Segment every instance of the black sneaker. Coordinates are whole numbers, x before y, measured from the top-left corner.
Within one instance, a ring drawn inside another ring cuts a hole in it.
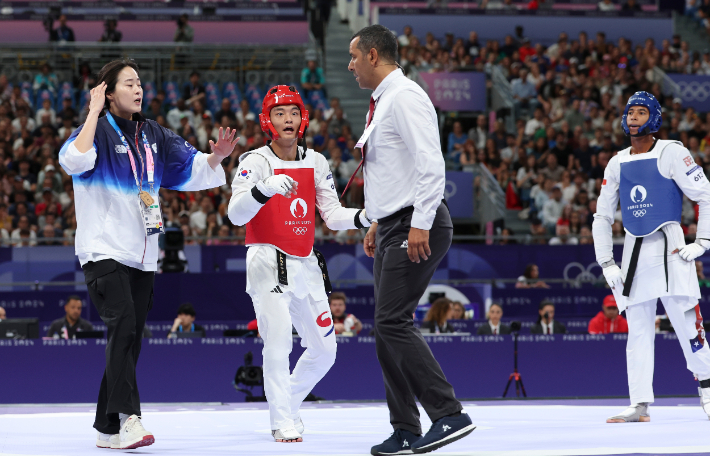
[[[396,455],[412,454],[411,446],[423,437],[420,435],[416,435],[409,431],[402,429],[398,429],[386,440],[380,444],[372,447],[371,454],[375,456]]]
[[[462,411],[458,416],[446,416],[434,422],[428,432],[411,447],[414,454],[428,453],[469,435],[475,428],[469,416]]]

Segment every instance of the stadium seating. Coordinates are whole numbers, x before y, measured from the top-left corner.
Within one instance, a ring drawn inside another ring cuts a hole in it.
[[[65,83],[67,82],[61,84],[58,92],[54,106],[54,108],[58,113],[62,108],[62,101],[66,98],[72,100],[72,107],[75,107],[76,103],[75,95],[75,91],[71,83]]]
[[[256,84],[250,84],[245,87],[244,96],[248,101],[252,110],[252,111],[259,112],[261,109],[262,101],[264,97],[264,92],[260,86]]]
[[[44,100],[50,100],[52,106],[56,105],[55,104],[55,95],[51,91],[47,90],[40,90],[35,94],[35,98],[34,103],[35,110],[42,108]]]
[[[319,90],[317,91],[311,91],[308,102],[312,105],[313,109],[317,109],[325,111],[330,108],[329,104],[327,100],[323,91]]]
[[[79,104],[79,106],[80,110],[84,110],[87,104],[90,102],[91,98],[90,91],[86,90],[85,90],[81,92],[81,94]]]

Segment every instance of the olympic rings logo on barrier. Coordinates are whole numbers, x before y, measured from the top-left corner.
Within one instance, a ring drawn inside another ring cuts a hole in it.
[[[638,218],[638,217],[642,217],[646,214],[646,210],[644,209],[639,210],[633,211],[633,215]]]
[[[680,89],[681,97],[684,101],[698,101],[702,102],[708,100],[710,97],[710,81],[693,81],[689,82],[683,81],[677,83]]]
[[[597,276],[591,271],[596,268],[603,269],[595,262],[590,264],[585,268],[580,262],[571,262],[566,265],[563,272],[563,278],[566,280],[572,280],[580,282],[595,282],[600,280],[603,276],[603,272]],[[572,277],[572,270],[576,268],[579,272],[576,277]]]
[[[446,199],[449,199],[456,195],[457,191],[457,186],[455,182],[451,180],[446,180],[445,184],[444,195]]]
[[[295,234],[299,235],[303,235],[307,232],[307,228],[303,227],[294,227],[293,230]]]

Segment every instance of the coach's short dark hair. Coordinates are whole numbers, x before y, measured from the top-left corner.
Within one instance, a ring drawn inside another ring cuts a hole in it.
[[[359,37],[358,48],[364,53],[369,53],[370,49],[376,49],[378,54],[383,60],[396,61],[398,54],[398,43],[394,34],[387,28],[381,25],[372,25],[362,29],[352,36],[351,40]]]

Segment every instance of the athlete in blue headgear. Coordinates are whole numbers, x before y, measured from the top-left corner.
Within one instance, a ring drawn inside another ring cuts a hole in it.
[[[699,391],[703,408],[710,419],[710,349],[706,340],[698,301],[700,294],[694,261],[710,247],[710,185],[701,166],[695,163],[691,154],[680,142],[656,139],[654,135],[661,127],[661,108],[654,96],[646,92],[637,92],[629,99],[622,117],[622,128],[631,138],[631,147],[621,151],[610,160],[606,168],[593,224],[593,233],[596,258],[613,293],[620,311],[626,309],[629,331],[627,345],[627,366],[631,405],[621,413],[608,419],[608,423],[651,421],[647,406],[654,401],[653,387],[655,323],[657,298],[661,299],[680,342],[690,370],[700,382]],[[700,205],[696,242],[685,246],[683,231],[680,226],[683,195]],[[613,259],[611,226],[619,203],[626,234],[621,269]]]

